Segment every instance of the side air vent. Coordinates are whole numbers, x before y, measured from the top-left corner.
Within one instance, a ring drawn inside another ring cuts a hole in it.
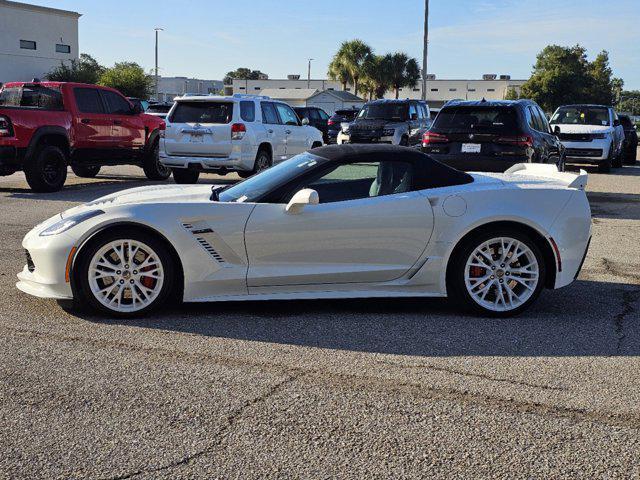
[[[201,246],[217,261],[220,263],[226,263],[223,257],[204,239],[200,237],[196,237],[196,239]]]
[[[182,223],[182,226],[188,231],[194,235],[196,240],[210,256],[214,258],[217,262],[221,264],[225,264],[226,262],[223,256],[204,238],[199,235],[209,234],[213,234],[215,232],[212,229],[202,223],[198,221],[196,225],[189,223]]]

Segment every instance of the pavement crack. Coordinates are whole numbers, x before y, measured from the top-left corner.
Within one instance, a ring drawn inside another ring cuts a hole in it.
[[[418,364],[402,364],[394,362],[380,361],[377,363],[382,363],[388,365],[401,368],[418,369],[425,369],[479,379],[502,383],[507,383],[512,385],[544,390],[561,391],[567,390],[565,387],[558,387],[541,384],[537,384],[511,379],[491,376],[491,375],[480,373],[476,373],[455,369],[448,367],[443,367],[434,365],[417,363]]]
[[[640,281],[640,274],[623,271],[623,267],[619,264],[607,258],[602,258],[601,261],[606,273],[610,274],[610,275],[619,277],[624,278],[629,280]],[[633,264],[624,264],[628,268],[633,268],[635,273],[638,271],[638,266]]]
[[[629,315],[637,313],[637,309],[632,305],[640,300],[640,289],[633,290],[622,290],[622,311],[617,314],[614,318],[614,329],[617,339],[615,354],[620,354],[622,350],[624,341],[626,337],[625,330],[625,320]]]
[[[203,448],[170,463],[156,467],[150,468],[142,468],[138,470],[124,474],[107,477],[103,477],[104,480],[123,480],[130,479],[145,474],[151,474],[156,473],[185,465],[198,458],[213,451],[223,443],[226,434],[242,416],[246,410],[258,404],[265,402],[271,397],[303,375],[303,372],[295,369],[291,369],[290,373],[281,381],[273,385],[262,394],[258,396],[248,400],[241,405],[230,412],[223,420],[223,424],[215,434],[215,441],[209,444]]]

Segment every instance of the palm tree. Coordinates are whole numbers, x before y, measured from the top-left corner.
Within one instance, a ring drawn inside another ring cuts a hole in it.
[[[328,76],[330,80],[339,81],[342,85],[343,90],[346,90],[348,84],[350,80],[349,72],[336,56],[335,56],[329,65],[328,70]]]
[[[382,56],[378,55],[371,55],[364,65],[363,70],[364,75],[359,82],[367,87],[367,91],[371,98],[383,98],[386,91],[391,87],[392,75],[390,59],[389,55]]]
[[[401,52],[392,53],[387,55],[391,71],[391,80],[390,84],[395,92],[395,99],[399,98],[399,90],[404,87],[415,87],[420,77],[420,68],[416,59],[410,57],[406,54]]]
[[[354,86],[354,94],[358,95],[359,79],[364,76],[364,64],[368,61],[372,54],[372,48],[359,39],[343,42],[340,47],[334,58],[348,73],[350,81]]]

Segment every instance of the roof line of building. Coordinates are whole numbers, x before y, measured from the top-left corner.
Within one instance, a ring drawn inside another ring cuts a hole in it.
[[[77,12],[42,6],[29,4],[7,0],[0,0],[0,6],[5,6],[13,8],[17,8],[25,10],[35,11],[74,17],[78,18],[83,15]]]

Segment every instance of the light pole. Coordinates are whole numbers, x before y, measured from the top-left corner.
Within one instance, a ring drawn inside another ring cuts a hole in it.
[[[311,61],[315,59],[309,57],[308,62],[308,71],[307,86],[308,90],[310,87],[310,83],[311,75],[310,77],[311,67]]]
[[[428,39],[428,26],[429,4],[429,0],[425,0],[425,8],[424,27],[423,50],[422,75],[422,94],[421,96],[422,100],[426,100],[427,70],[427,61]]]
[[[158,32],[163,30],[163,28],[157,27],[153,30],[155,30],[155,97],[156,101],[159,101],[159,89],[158,68]]]

